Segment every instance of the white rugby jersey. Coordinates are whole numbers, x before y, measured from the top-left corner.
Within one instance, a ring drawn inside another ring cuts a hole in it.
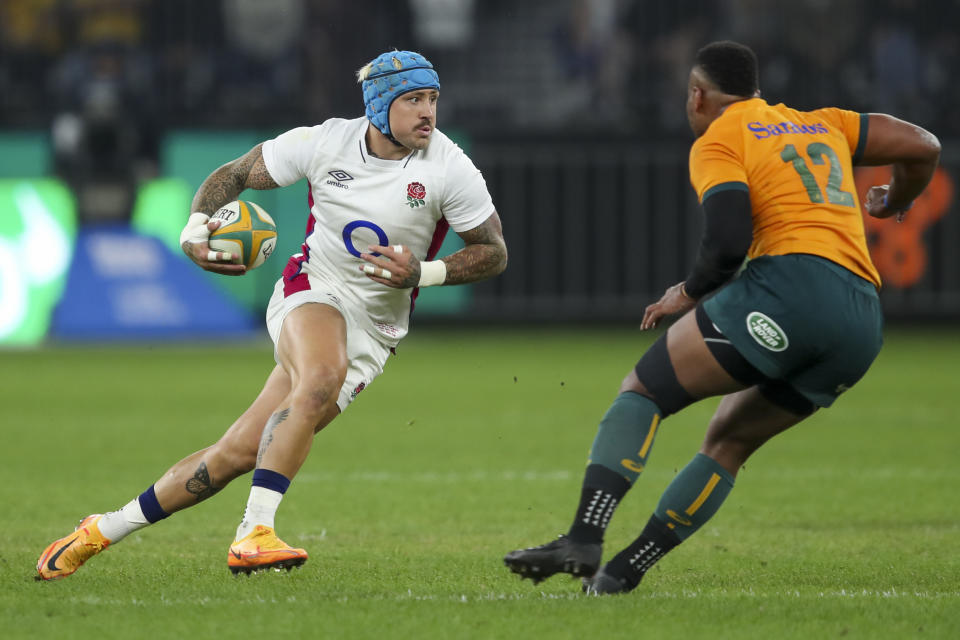
[[[359,268],[366,263],[358,257],[372,245],[405,245],[421,260],[433,259],[449,227],[458,232],[469,231],[484,222],[495,210],[482,175],[463,151],[439,130],[434,129],[429,147],[396,162],[370,156],[364,140],[369,121],[363,117],[351,120],[332,118],[317,126],[295,128],[263,144],[262,153],[267,170],[278,185],[288,186],[305,177],[310,185],[310,216],[301,254],[292,256],[283,274],[286,296],[310,286],[304,272],[322,277],[338,289],[344,299],[364,309],[385,343],[394,346],[408,331],[412,289],[394,289],[370,280]]]

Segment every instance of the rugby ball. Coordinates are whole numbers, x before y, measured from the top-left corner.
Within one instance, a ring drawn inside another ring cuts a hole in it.
[[[211,216],[211,220],[221,220],[220,226],[210,234],[208,243],[212,250],[232,253],[241,257],[237,263],[246,265],[247,269],[254,269],[262,265],[274,251],[277,240],[277,230],[273,219],[262,207],[250,201],[233,201],[218,210]]]

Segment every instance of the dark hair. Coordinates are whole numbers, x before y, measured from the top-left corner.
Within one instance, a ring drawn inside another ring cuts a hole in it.
[[[759,89],[758,61],[756,55],[749,47],[733,41],[719,41],[706,45],[697,52],[696,63],[722,92],[735,96],[750,97]]]

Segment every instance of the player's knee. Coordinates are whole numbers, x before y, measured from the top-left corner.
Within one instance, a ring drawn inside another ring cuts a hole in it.
[[[336,403],[341,388],[344,382],[346,371],[337,367],[327,366],[318,366],[301,376],[294,388],[293,401],[306,414],[320,418],[328,413],[332,404]]]
[[[666,335],[663,335],[650,347],[637,364],[634,369],[636,383],[629,389],[649,398],[661,409],[661,418],[665,418],[689,405],[695,400],[678,381],[667,347]],[[625,387],[633,377],[629,375],[624,382]]]

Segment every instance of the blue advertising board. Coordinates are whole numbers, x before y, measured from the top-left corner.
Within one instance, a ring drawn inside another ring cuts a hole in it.
[[[263,321],[231,299],[209,281],[205,273],[188,261],[174,254],[158,239],[138,233],[125,226],[83,228],[79,230],[65,290],[52,318],[50,336],[57,339],[90,339],[95,340],[136,339],[231,338],[248,336],[262,328]]]

